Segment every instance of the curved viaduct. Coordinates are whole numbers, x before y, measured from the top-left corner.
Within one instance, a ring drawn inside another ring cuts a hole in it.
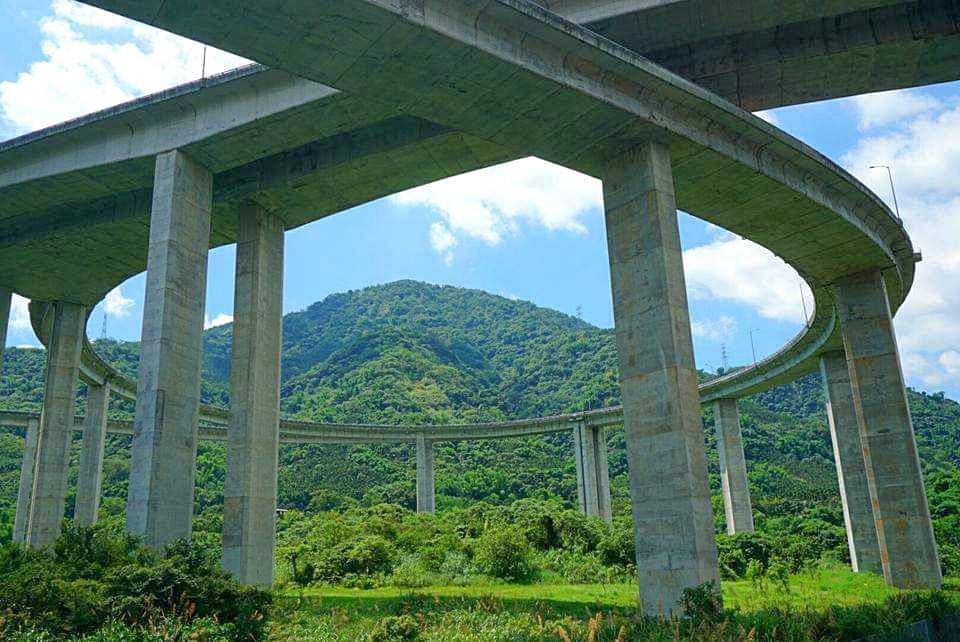
[[[3,423],[29,424],[16,531],[30,546],[50,545],[63,515],[76,379],[90,385],[76,517],[87,524],[95,520],[104,432],[133,433],[127,527],[155,546],[189,535],[197,436],[228,439],[228,463],[224,515],[224,565],[246,583],[272,581],[278,441],[412,440],[418,443],[418,497],[432,509],[432,442],[439,439],[490,438],[575,428],[581,503],[587,511],[604,515],[604,426],[623,423],[626,434],[642,608],[649,612],[674,609],[683,588],[719,578],[699,408],[714,401],[728,529],[751,530],[752,522],[736,399],[821,368],[823,373],[854,568],[882,572],[890,585],[939,586],[939,569],[891,319],[911,288],[917,256],[901,223],[875,195],[824,156],[762,120],[595,32],[527,0],[297,3],[268,0],[237,12],[230,1],[99,0],[88,2],[266,63],[182,86],[0,144],[0,286],[31,299],[32,322],[49,350],[42,416],[5,413]],[[435,180],[531,154],[602,179],[623,408],[488,426],[408,427],[338,426],[279,421],[279,362],[284,231],[362,203]],[[763,362],[697,387],[676,217],[678,207],[767,247],[796,269],[815,293],[815,314],[795,340]],[[229,243],[238,244],[230,410],[198,403],[207,249]],[[97,356],[84,336],[87,313],[113,286],[147,270],[140,373],[136,383],[123,377]],[[618,28],[648,5],[664,11],[711,3],[559,1],[548,5],[596,28],[615,15]],[[110,392],[136,400],[134,425],[106,421]],[[781,90],[778,105],[796,98]]]

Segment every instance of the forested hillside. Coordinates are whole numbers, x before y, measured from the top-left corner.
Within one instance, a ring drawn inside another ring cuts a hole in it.
[[[284,319],[282,413],[289,417],[329,421],[405,423],[471,422],[533,416],[601,407],[619,402],[613,332],[554,311],[478,291],[403,281],[332,296]],[[843,524],[819,377],[814,375],[741,402],[744,441],[759,528],[806,534],[836,548],[843,540]],[[437,446],[437,503],[440,510],[481,501],[505,503],[524,497],[555,498],[572,505],[575,500],[575,472],[569,435],[552,435],[538,438]],[[317,510],[386,502],[414,506],[414,474],[412,446],[282,446],[279,505],[286,508]],[[960,405],[942,396],[909,392],[941,547],[960,546]],[[40,404],[43,351],[7,349],[0,381],[0,408],[38,409]],[[196,504],[199,530],[218,534],[224,472],[224,451],[221,445],[201,443],[198,461]],[[210,403],[228,404],[230,325],[205,332],[203,398]],[[7,430],[0,433],[0,538],[12,520],[23,435]],[[129,439],[113,436],[108,440],[104,484],[104,512],[120,513],[125,496]],[[622,430],[609,432],[610,464],[615,510],[624,515],[629,507]],[[97,350],[124,371],[136,375],[137,344],[97,341]],[[711,410],[704,407],[705,431],[719,526],[722,522]],[[115,401],[110,408],[113,416],[130,417],[131,405]],[[74,467],[68,509],[72,511]],[[83,390],[78,393],[78,410],[83,408]]]

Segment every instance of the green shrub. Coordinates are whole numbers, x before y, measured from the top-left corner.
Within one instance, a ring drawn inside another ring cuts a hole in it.
[[[126,565],[111,570],[105,577],[108,585],[107,596],[112,599],[113,611],[125,621],[132,622],[142,621],[155,612],[174,614],[188,619],[209,617],[234,627],[237,640],[261,639],[265,636],[266,609],[271,600],[270,594],[257,588],[240,585],[202,552],[182,540],[169,545],[159,558],[149,565]]]
[[[402,615],[398,616],[392,616],[383,618],[379,620],[369,635],[369,642],[394,642],[412,640],[416,639],[419,635],[420,631],[420,626],[416,619],[410,615]]]
[[[481,572],[496,578],[519,582],[527,581],[533,578],[536,572],[532,562],[532,549],[523,531],[515,526],[491,529],[483,533],[474,545],[474,559]]]
[[[582,552],[589,552],[595,550],[599,541],[605,534],[608,527],[598,518],[592,518],[577,510],[568,509],[557,514],[555,520],[555,526],[560,545],[563,549]]]
[[[422,559],[416,555],[409,555],[402,558],[398,564],[394,567],[390,579],[391,583],[395,586],[410,588],[424,587],[432,584],[436,578],[425,566]]]
[[[132,537],[102,529],[82,529],[66,527],[50,551],[26,550],[14,543],[0,546],[0,638],[7,639],[19,630],[60,638],[72,635],[92,633],[111,622],[141,631],[162,619],[186,628],[204,620],[217,623],[218,639],[255,640],[264,638],[270,593],[239,585],[202,551],[184,542],[179,542],[158,555],[146,550]]]
[[[631,566],[636,564],[636,557],[632,521],[628,519],[616,519],[604,535],[599,539],[597,549],[605,563],[610,565]]]
[[[760,570],[765,572],[770,563],[773,547],[771,540],[765,535],[758,533],[740,533],[733,535],[720,534],[717,538],[720,568],[724,579],[739,579],[747,576],[747,569],[752,561],[759,565]]]
[[[683,614],[696,622],[708,622],[713,623],[720,622],[724,616],[722,597],[719,586],[713,582],[707,582],[696,587],[684,589],[680,603]]]

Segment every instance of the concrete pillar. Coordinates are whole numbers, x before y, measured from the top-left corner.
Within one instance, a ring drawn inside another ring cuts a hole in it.
[[[882,566],[859,429],[845,353],[841,350],[821,355],[820,362],[828,418],[843,509],[852,568],[854,572],[867,572],[882,574]]]
[[[212,197],[212,174],[178,150],[157,155],[150,230],[135,421],[127,506],[127,530],[143,537],[146,544],[159,548],[174,540],[191,537],[203,325]]]
[[[692,342],[669,149],[653,142],[641,145],[610,163],[604,175],[604,201],[621,387],[640,592],[640,608],[649,615],[676,611],[684,589],[713,581],[719,588],[719,571]]]
[[[12,291],[7,288],[0,287],[0,372],[2,372],[2,365],[9,322],[10,313],[12,298]]]
[[[435,477],[434,462],[434,445],[432,441],[421,435],[417,437],[416,480],[417,513],[435,513],[435,490],[434,481]]]
[[[55,302],[52,307],[53,323],[47,346],[43,407],[37,445],[36,464],[29,522],[26,541],[31,547],[46,547],[52,545],[59,535],[64,514],[70,450],[74,428],[75,397],[83,339],[85,335],[86,311],[85,306],[64,302]]]
[[[574,429],[574,454],[576,466],[578,487],[578,500],[580,508],[586,515],[601,518],[610,523],[612,518],[608,464],[605,436],[603,428],[591,427],[579,421]]]
[[[269,586],[273,583],[279,435],[280,364],[282,334],[282,309],[284,224],[282,219],[252,204],[241,208],[238,230],[230,391],[231,405],[224,502],[223,567],[244,584]]]
[[[739,414],[736,399],[721,399],[714,403],[714,416],[722,489],[728,534],[733,534],[754,531],[754,525],[744,452]]]
[[[97,520],[101,492],[103,459],[107,424],[107,414],[110,394],[109,383],[101,386],[88,385],[87,405],[84,423],[74,514],[74,521],[78,526],[87,527],[93,526]]]
[[[37,446],[40,421],[32,419],[28,422],[25,435],[25,442],[18,493],[15,519],[12,538],[14,542],[26,543],[26,535],[28,531],[32,501],[33,486],[35,474]]]
[[[841,278],[834,286],[851,384],[854,408],[858,419],[866,473],[876,527],[884,577],[889,585],[901,588],[939,588],[942,580],[934,537],[887,295],[881,272],[873,272]]]

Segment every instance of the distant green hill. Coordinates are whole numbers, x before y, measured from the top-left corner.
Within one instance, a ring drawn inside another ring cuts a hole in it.
[[[331,296],[284,318],[282,413],[289,417],[328,421],[407,423],[470,422],[526,417],[601,407],[620,402],[613,333],[552,310],[474,290],[402,281]],[[836,534],[843,524],[819,377],[814,375],[740,402],[745,444],[758,522],[773,528],[799,528],[798,523],[813,519]],[[522,440],[438,445],[437,502],[441,509],[481,500],[499,503],[533,495],[575,502],[575,474],[569,435],[553,435]],[[414,504],[413,452],[411,446],[283,446],[281,454],[280,505],[289,508],[328,508],[356,502],[390,501],[410,506]],[[951,528],[960,524],[960,405],[943,395],[909,394],[935,515]],[[40,408],[43,351],[7,349],[0,384],[0,408]],[[225,461],[222,445],[202,444],[198,458],[197,511],[203,514],[198,527],[217,530]],[[223,326],[204,332],[204,401],[227,405],[231,327]],[[12,517],[23,437],[13,432],[0,433],[0,531]],[[123,509],[129,440],[111,436],[105,465],[104,510],[115,513]],[[610,462],[615,510],[628,510],[622,430],[610,432]],[[106,340],[97,342],[97,350],[126,373],[136,374],[138,344]],[[710,409],[705,407],[705,430],[714,491],[720,492]],[[130,417],[131,404],[114,402],[111,413]]]

